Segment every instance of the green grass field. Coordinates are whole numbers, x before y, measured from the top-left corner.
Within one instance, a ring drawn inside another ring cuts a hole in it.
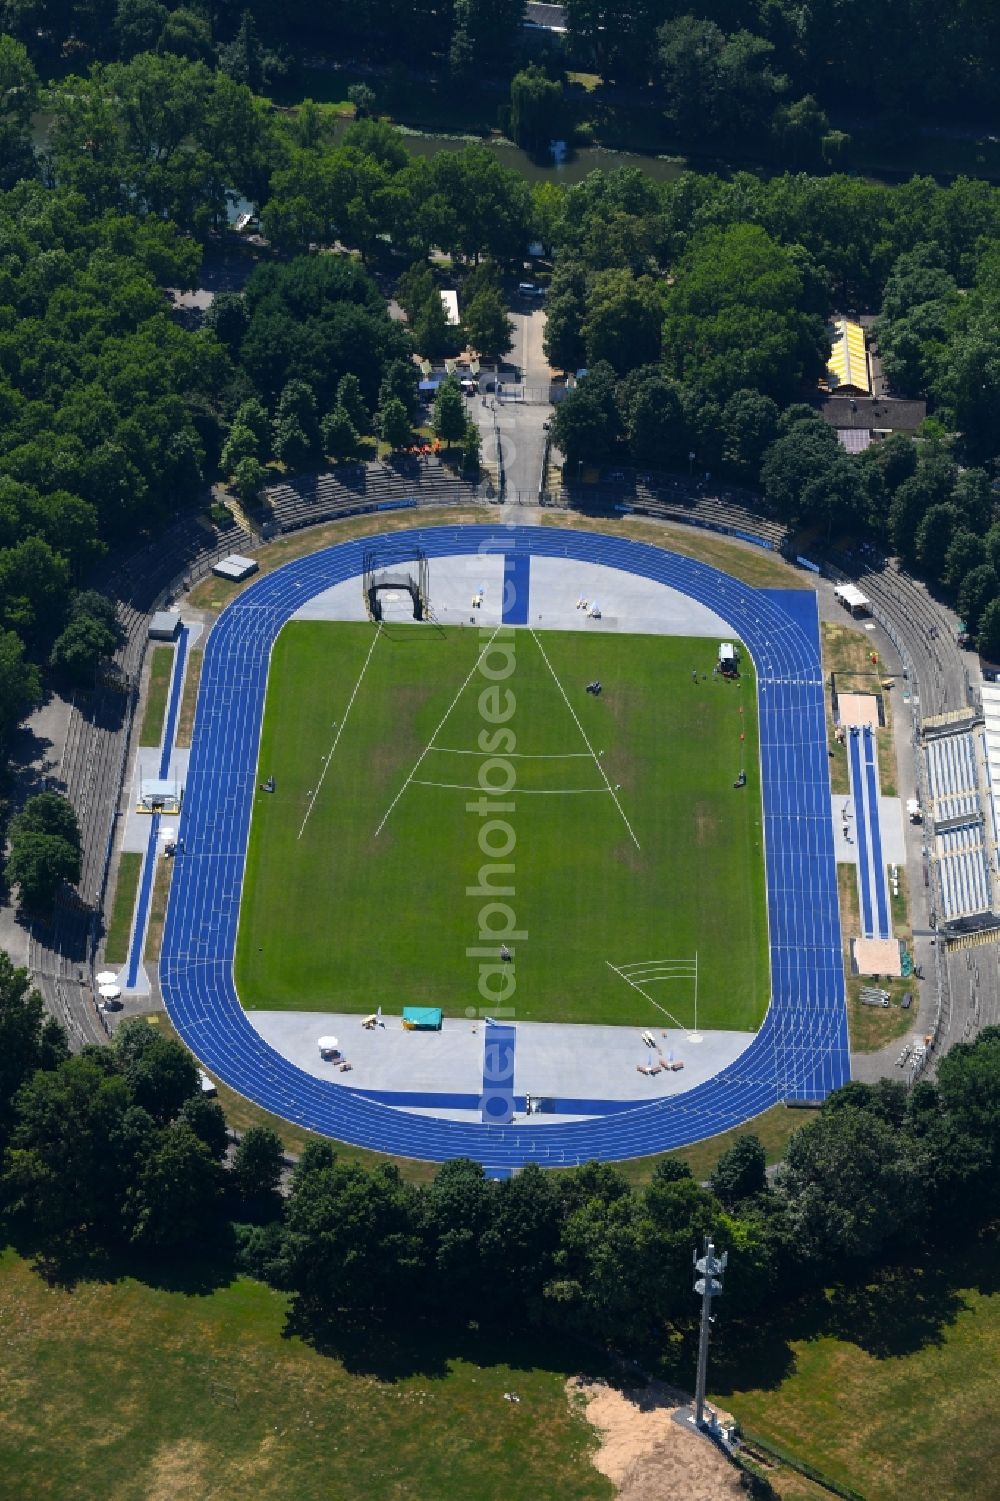
[[[753,1029],[766,1009],[769,986],[754,675],[746,655],[739,685],[713,678],[714,641],[606,634],[506,632],[515,665],[495,695],[477,662],[488,635],[474,631],[388,626],[377,638],[371,625],[297,622],[283,629],[273,650],[260,756],[260,778],[275,774],[277,793],[257,795],[246,871],[236,961],[237,988],[246,1007],[397,1012],[403,1004],[434,1004],[453,1015],[490,1004],[479,993],[480,910],[491,900],[508,905],[526,939],[514,941],[516,990],[510,1001],[518,1019],[690,1026],[695,1018],[692,978],[642,980],[642,994],[611,968],[699,958],[699,1026]],[[480,778],[502,787],[512,773],[517,783],[494,800],[504,804],[492,857],[481,850]],[[478,896],[480,866],[499,861],[514,869],[488,877],[488,894]],[[484,718],[511,712],[505,741]],[[583,691],[594,676],[605,686],[598,700]],[[733,790],[742,755],[748,785]],[[499,673],[508,659],[494,656],[489,663]]]
[[[387,1336],[375,1361],[362,1350],[347,1363],[318,1353],[286,1330],[287,1297],[246,1279],[196,1294],[145,1285],[130,1278],[52,1288],[11,1252],[0,1254],[0,1495],[7,1501],[312,1501],[457,1501],[472,1497],[527,1501],[558,1496],[565,1501],[608,1501],[614,1490],[590,1463],[596,1435],[566,1395],[565,1379],[576,1370],[573,1353],[519,1331],[507,1342],[473,1332],[449,1345],[428,1332],[417,1347],[393,1349]],[[512,1386],[523,1399],[516,1407],[502,1399]]]
[[[916,1497],[967,1498],[983,1501],[1000,1496],[1000,1434],[988,1417],[995,1410],[997,1371],[1000,1367],[1000,1312],[995,1235],[988,1231],[981,1246],[973,1242],[967,1256],[940,1254],[932,1262],[891,1268],[869,1286],[838,1288],[803,1312],[800,1330],[785,1316],[765,1329],[731,1382],[716,1385],[716,1399],[748,1429],[873,1501],[909,1501]]]

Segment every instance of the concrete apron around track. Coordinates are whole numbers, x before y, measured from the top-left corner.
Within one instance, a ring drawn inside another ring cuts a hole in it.
[[[179,815],[138,812],[142,784],[154,779],[174,783],[182,790],[185,782],[189,752],[175,746],[181,698],[190,659],[190,649],[203,633],[201,623],[182,623],[175,645],[163,728],[159,747],[138,746],[134,755],[121,846],[121,851],[141,853],[142,861],[126,962],[118,974],[118,983],[125,997],[148,997],[152,989],[143,958],[150,917],[151,901],[157,865],[167,838],[174,835],[179,825]]]

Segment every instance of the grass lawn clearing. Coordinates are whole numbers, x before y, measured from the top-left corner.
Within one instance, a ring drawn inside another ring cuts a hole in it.
[[[162,739],[167,702],[174,657],[174,648],[166,645],[154,647],[151,654],[144,712],[140,732],[140,746],[159,746]]]
[[[745,1125],[667,1153],[615,1162],[614,1167],[624,1175],[634,1189],[642,1188],[650,1182],[657,1164],[667,1157],[675,1157],[686,1162],[697,1182],[707,1181],[714,1172],[719,1160],[742,1136],[755,1135],[764,1147],[767,1163],[774,1164],[781,1160],[791,1136],[814,1118],[813,1110],[776,1105],[754,1118]]]
[[[276,795],[258,794],[250,837],[236,958],[237,987],[247,1008],[363,1011],[427,1003],[455,1015],[478,1003],[479,960],[465,950],[499,941],[480,938],[480,908],[506,902],[516,915],[516,1011],[518,1019],[651,1025],[665,1015],[684,1027],[694,1022],[692,979],[643,979],[640,992],[611,967],[699,958],[699,1025],[751,1030],[760,1024],[769,994],[755,679],[747,654],[738,685],[712,677],[716,648],[712,640],[524,631],[503,634],[512,654],[510,740],[485,719],[479,695],[498,691],[476,665],[489,633],[390,626],[377,637],[369,624],[296,622],[284,627],[273,648],[259,764],[260,779],[275,774]],[[481,787],[490,783],[499,802],[513,801],[506,833],[495,828],[481,851]],[[742,753],[748,787],[732,790]],[[594,676],[605,685],[600,699],[583,692]]]
[[[804,1313],[802,1331],[771,1324],[725,1386],[714,1385],[719,1400],[748,1429],[873,1501],[909,1501],[913,1497],[988,1498],[999,1494],[1000,1432],[985,1418],[994,1410],[997,1371],[1000,1366],[1000,1300],[994,1235],[990,1232],[965,1263],[946,1256],[933,1263],[888,1267],[878,1284],[835,1289]],[[970,1413],[985,1420],[970,1423]]]
[[[880,664],[873,664],[869,658],[873,649],[870,638],[855,628],[825,621],[821,625],[822,656],[828,689],[830,673],[835,674],[838,693],[870,694],[881,700],[885,723],[874,731],[878,759],[880,792],[887,797],[895,797],[897,772],[893,735],[892,689],[883,687],[883,683],[893,681]],[[836,795],[849,793],[848,757],[846,744],[838,745],[835,740],[832,701],[828,690],[826,695],[829,747],[833,753],[830,762],[832,792]]]
[[[124,963],[128,956],[128,948],[142,863],[142,854],[135,852],[122,852],[120,856],[114,898],[105,940],[104,955],[105,962],[111,964]]]
[[[285,1296],[244,1278],[207,1293],[166,1290],[125,1278],[111,1283],[83,1282],[71,1290],[48,1286],[21,1259],[8,1252],[0,1258],[0,1384],[4,1393],[0,1424],[0,1490],[5,1497],[36,1501],[227,1501],[246,1496],[262,1501],[454,1501],[472,1496],[528,1501],[557,1496],[563,1501],[610,1501],[614,1488],[590,1464],[597,1438],[563,1389],[576,1364],[550,1338],[542,1342],[519,1331],[508,1341],[472,1332],[448,1345],[428,1330],[417,1347],[383,1350],[377,1363],[361,1351],[348,1368],[287,1334]],[[502,1398],[513,1387],[522,1399],[517,1406]]]
[[[159,957],[172,873],[172,858],[160,854],[157,859],[153,882],[143,957],[147,961],[155,963]]]
[[[187,655],[187,661],[179,711],[175,743],[178,748],[190,748],[204,653],[201,648],[192,648]]]
[[[876,983],[868,978],[850,974],[850,938],[860,933],[860,922],[857,880],[857,869],[853,864],[843,863],[837,865],[846,983],[848,1024],[850,1045],[853,1050],[863,1052],[878,1050],[910,1031],[917,1021],[920,998],[920,985],[914,978],[881,979],[877,984],[890,992],[890,1004],[888,1008],[865,1006],[860,999],[861,989],[867,984]],[[900,1003],[905,994],[912,995],[911,1009],[903,1010]]]

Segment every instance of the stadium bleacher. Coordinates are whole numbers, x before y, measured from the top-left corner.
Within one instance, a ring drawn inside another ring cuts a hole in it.
[[[989,911],[994,900],[973,734],[967,731],[929,738],[924,746],[934,828],[934,848],[943,919],[950,922]]]
[[[311,476],[298,476],[294,483],[282,483],[268,487],[263,493],[265,518],[280,532],[287,532],[327,519],[424,502],[431,497],[436,505],[482,504],[485,498],[479,487],[455,475],[435,458],[407,460],[396,466],[352,465]]]
[[[964,732],[953,735],[946,735],[927,741],[926,756],[934,822],[938,824],[956,818],[972,817],[980,812],[979,789],[972,733]]]

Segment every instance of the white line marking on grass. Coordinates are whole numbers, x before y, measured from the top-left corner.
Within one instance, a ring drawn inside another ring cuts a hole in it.
[[[530,633],[538,648],[575,722],[590,755],[615,803],[630,836],[637,849],[641,847],[614,789],[612,787],[598,756],[594,751],[580,721],[533,628],[531,628]]]
[[[546,753],[504,752],[503,759],[565,759],[576,758],[589,759],[591,752]],[[445,753],[466,756],[475,756],[481,759],[488,759],[491,754],[479,751],[435,746],[434,750],[438,753]]]
[[[458,701],[489,651],[495,637],[502,628],[502,623],[497,625],[467,676],[459,688],[445,713],[433,733],[428,743],[418,758],[406,780],[387,810],[375,832],[374,837],[378,837],[395,807],[402,797],[428,753],[433,747],[434,741],[446,722]]]
[[[608,967],[648,1001],[652,1005],[675,1024],[678,1030],[686,1030],[683,1025],[673,1014],[654,999],[625,973],[609,961],[605,961]]]
[[[513,795],[577,795],[591,793],[606,795],[609,790],[605,787],[562,789],[528,789],[518,785],[510,790]],[[423,786],[488,794],[489,789],[479,784],[452,784],[413,778],[412,785]]]
[[[382,623],[379,622],[358,678],[355,684],[343,716],[337,729],[330,751],[324,761],[322,773],[312,794],[297,837],[301,839],[313,807],[322,787],[354,701],[368,667],[373,652],[382,630]]]

